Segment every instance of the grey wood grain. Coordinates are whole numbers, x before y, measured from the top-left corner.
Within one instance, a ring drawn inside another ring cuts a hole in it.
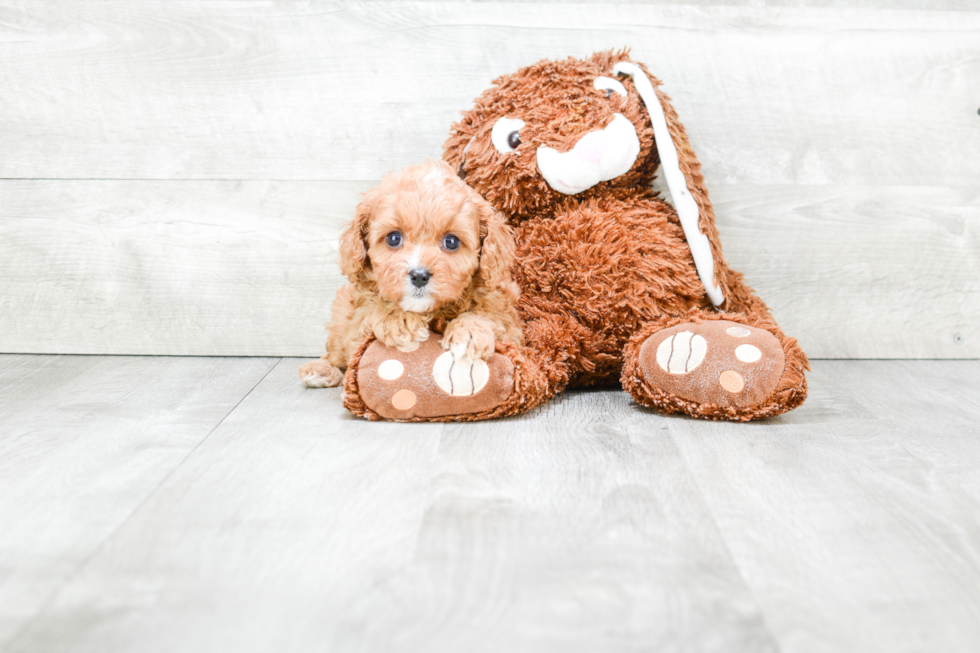
[[[980,75],[980,11],[926,11],[856,8],[569,4],[559,10],[552,3],[190,2],[7,2],[0,34],[0,85],[11,90],[0,109],[5,154],[0,161],[0,178],[272,179],[375,180],[386,170],[438,155],[452,121],[494,77],[543,58],[576,55],[627,45],[664,80],[702,158],[709,187],[719,184],[975,185],[980,171],[977,96],[969,81]]]
[[[761,604],[776,641],[786,651],[976,651],[980,644],[980,485],[976,471],[980,465],[980,397],[977,393],[980,362],[886,361],[867,362],[821,361],[816,364],[807,405],[780,418],[735,429],[719,424],[704,425],[684,420],[670,420],[670,431],[701,491],[745,580]]]
[[[25,399],[43,377],[68,378],[51,396],[37,398],[59,416],[45,451],[77,462],[62,473],[82,476],[97,456],[115,456],[116,468],[159,480],[96,550],[80,561],[49,543],[78,537],[79,525],[132,499],[126,492],[89,494],[77,522],[53,518],[81,500],[65,492],[19,506],[9,499],[4,518],[32,519],[31,541],[49,546],[41,564],[36,546],[7,549],[2,559],[25,592],[64,564],[75,569],[67,581],[48,585],[51,594],[33,616],[18,603],[0,601],[15,637],[5,643],[10,652],[281,650],[382,651],[764,651],[811,652],[974,651],[980,644],[980,506],[977,361],[816,361],[808,403],[783,417],[752,424],[713,423],[656,415],[614,390],[572,393],[523,418],[462,425],[365,423],[343,412],[338,390],[306,390],[294,376],[299,359],[283,359],[178,466],[158,451],[135,447],[128,431],[85,429],[85,419],[119,400],[116,386],[85,370],[87,360],[121,365],[140,377],[168,360],[2,357],[0,385]],[[171,411],[144,414],[143,429],[161,436],[198,400],[179,391],[199,377],[201,360],[173,368],[156,401]],[[50,485],[51,466],[36,472]],[[0,461],[12,460],[8,440]],[[229,361],[214,361],[230,375]]]
[[[331,299],[343,280],[336,263],[337,239],[367,183],[345,182],[105,181],[6,181],[0,188],[0,352],[222,355],[321,355]],[[787,332],[798,338],[810,355],[817,358],[980,357],[980,194],[969,188],[721,186],[713,190],[726,257],[771,306]]]
[[[715,195],[726,259],[768,303],[784,330],[798,339],[813,358],[980,358],[980,188],[918,187],[772,187],[723,189]]]
[[[762,614],[738,573],[661,418],[634,409],[619,392],[576,393],[523,419],[461,425],[366,423],[351,418],[340,406],[339,391],[305,390],[296,379],[297,360],[283,360],[138,511],[11,645],[9,651],[209,651],[213,650],[448,651],[775,651]]]
[[[341,225],[350,218],[365,184],[309,182],[248,182],[0,181],[0,352],[216,355],[274,355],[280,353],[319,356],[326,336],[323,327],[341,277],[335,258]]]
[[[0,651],[5,647],[83,566],[269,370],[274,359],[226,359],[22,356],[0,356]]]
[[[769,7],[775,9],[802,7],[885,9],[975,11],[978,6],[971,0],[620,0],[617,4],[666,5],[670,6],[683,5],[702,7],[707,7],[719,5],[739,7]],[[578,3],[590,2],[592,0],[536,0],[537,4]],[[496,2],[496,0],[470,0],[474,2]],[[456,0],[431,0],[435,2],[452,2]],[[374,0],[378,2],[394,2],[398,0]]]

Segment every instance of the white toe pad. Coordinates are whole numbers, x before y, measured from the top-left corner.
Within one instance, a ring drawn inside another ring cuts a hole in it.
[[[703,337],[688,331],[683,331],[667,338],[659,346],[657,352],[657,362],[661,368],[671,374],[685,374],[691,372],[701,364],[705,357],[707,350],[707,343]]]
[[[453,396],[471,396],[476,394],[484,388],[489,380],[489,367],[486,362],[480,359],[475,360],[467,358],[456,359],[451,352],[444,352],[436,361],[433,368],[433,376],[438,386],[445,392]]]

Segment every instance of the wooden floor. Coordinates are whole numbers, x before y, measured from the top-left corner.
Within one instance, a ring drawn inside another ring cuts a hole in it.
[[[980,361],[815,361],[809,402],[786,416],[761,423],[733,425],[664,417],[634,405],[621,391],[572,393],[525,418],[461,425],[366,423],[344,413],[337,390],[304,390],[295,374],[299,359],[34,356],[0,355],[0,650],[8,652],[233,651],[617,652],[638,651],[978,651],[980,639]]]

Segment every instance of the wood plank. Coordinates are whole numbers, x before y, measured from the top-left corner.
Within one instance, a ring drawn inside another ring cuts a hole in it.
[[[980,174],[978,101],[971,80],[980,77],[979,11],[923,11],[835,7],[675,6],[614,5],[530,3],[216,2],[5,2],[0,35],[0,86],[17,90],[0,105],[1,178],[58,178],[374,180],[387,170],[438,155],[452,121],[494,77],[546,57],[577,55],[628,45],[664,79],[704,163],[708,184],[975,185]]]
[[[343,281],[336,263],[337,239],[367,183],[341,182],[104,181],[6,181],[0,182],[0,352],[227,355],[321,355],[332,295]],[[721,186],[714,193],[726,256],[768,302],[788,333],[798,337],[810,355],[817,358],[964,358],[980,356],[980,197],[978,189],[941,187],[863,187]]]
[[[971,80],[977,76],[980,11],[893,11],[871,1],[858,8],[727,6],[575,6],[423,3],[152,2],[6,3],[0,27],[0,83],[19,90],[0,105],[1,176],[248,179],[259,181],[153,183],[0,181],[0,351],[243,355],[313,355],[322,350],[322,323],[339,280],[333,261],[335,235],[362,191],[387,170],[436,154],[452,120],[493,77],[533,60],[634,43],[636,56],[664,77],[705,164],[729,257],[774,308],[776,315],[814,357],[980,357],[977,215],[980,133]],[[964,8],[906,2],[901,8]]]
[[[815,358],[980,358],[980,188],[923,187],[841,187],[793,187],[723,188],[716,201],[726,260],[765,298],[786,332],[798,337],[805,350]]]
[[[61,586],[81,568],[266,373],[275,360],[256,359],[0,356],[0,601],[0,649],[6,650],[6,645],[48,603]]]
[[[720,424],[705,425],[681,419],[670,421],[670,432],[691,470],[748,585],[758,598],[781,651],[976,651],[980,645],[980,504],[978,426],[980,403],[976,392],[980,361],[817,362],[807,405],[782,417],[736,429]]]
[[[282,182],[96,182],[0,181],[0,238],[0,350],[9,352],[213,355],[275,355],[279,352],[317,356],[323,351],[324,323],[341,276],[335,262],[340,224],[350,219],[364,184]]]
[[[763,619],[734,566],[666,429],[669,420],[637,411],[620,392],[575,393],[525,418],[463,425],[367,423],[353,419],[340,407],[339,392],[302,389],[294,371],[301,360],[283,360],[141,508],[10,646],[8,651],[212,651],[216,650],[445,651],[583,651],[665,650],[774,651]]]
[[[706,7],[721,5],[736,7],[754,7],[765,6],[773,8],[788,8],[807,7],[883,9],[962,11],[976,11],[976,4],[970,0],[801,0],[766,0],[761,3],[757,0],[619,0],[616,4],[647,5],[684,5]],[[534,0],[538,4],[562,4],[587,3],[593,0]],[[457,0],[432,0],[436,2],[453,2]],[[494,0],[472,0],[476,2],[496,1]]]

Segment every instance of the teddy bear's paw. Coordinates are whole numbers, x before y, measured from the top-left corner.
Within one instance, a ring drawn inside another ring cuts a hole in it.
[[[319,359],[307,363],[301,366],[298,371],[300,377],[308,387],[316,388],[333,387],[340,385],[343,381],[344,376],[342,371],[323,359]]]
[[[700,406],[712,405],[721,408],[748,409],[758,406],[767,400],[779,384],[785,365],[785,355],[779,339],[766,330],[724,320],[715,320],[698,323],[685,323],[657,332],[645,340],[639,349],[639,364],[645,383],[658,393],[665,393]]]
[[[411,347],[391,348],[376,340],[369,345],[361,357],[356,371],[358,392],[366,406],[382,418],[394,420],[429,419],[474,419],[476,414],[489,412],[508,401],[514,389],[515,367],[508,357],[500,353],[493,354],[488,360],[455,357],[452,352],[444,350],[438,337],[430,337],[425,341],[412,343]]]

